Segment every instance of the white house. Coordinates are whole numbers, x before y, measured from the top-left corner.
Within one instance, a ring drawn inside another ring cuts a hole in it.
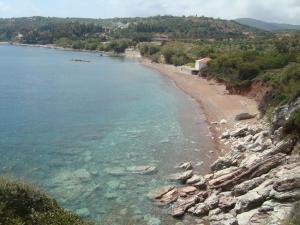
[[[195,69],[199,71],[204,67],[207,65],[207,64],[211,59],[207,57],[208,58],[204,58],[197,60],[196,59],[195,65]]]

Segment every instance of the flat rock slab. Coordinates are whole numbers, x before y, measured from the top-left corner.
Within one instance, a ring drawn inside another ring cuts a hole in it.
[[[156,173],[157,171],[156,167],[155,166],[147,165],[143,165],[139,166],[135,166],[127,167],[126,169],[129,173],[145,175],[150,174]]]
[[[200,181],[204,180],[204,178],[202,176],[198,175],[194,175],[185,182],[188,184],[194,184]]]
[[[175,217],[178,217],[183,216],[186,211],[191,207],[195,205],[198,200],[197,196],[193,196],[191,197],[177,200],[177,202],[171,206],[171,208],[169,212],[169,214]]]
[[[193,173],[192,169],[181,173],[177,173],[173,174],[168,177],[170,179],[168,180],[175,181],[179,181],[183,182],[192,177]]]
[[[168,186],[164,186],[152,191],[147,194],[147,197],[151,199],[157,199],[162,197],[163,195],[172,190],[176,187],[170,185]]]

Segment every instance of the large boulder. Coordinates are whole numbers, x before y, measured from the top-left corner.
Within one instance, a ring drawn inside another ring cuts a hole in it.
[[[236,115],[235,119],[236,121],[245,120],[251,119],[256,117],[256,114],[252,114],[245,112],[239,114],[237,115]]]
[[[267,180],[264,182],[256,188],[250,191],[244,195],[237,197],[237,199],[236,204],[234,209],[238,214],[244,212],[245,212],[258,207],[262,205],[262,203],[266,200],[269,195],[271,190],[272,190],[272,180]]]

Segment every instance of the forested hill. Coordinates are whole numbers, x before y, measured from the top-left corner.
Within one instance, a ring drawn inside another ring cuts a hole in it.
[[[99,34],[104,34],[110,38],[125,38],[140,41],[145,41],[150,40],[155,33],[162,33],[167,35],[172,39],[178,40],[191,39],[236,39],[251,38],[266,34],[263,31],[240,24],[234,21],[223,20],[204,17],[185,17],[163,16],[154,16],[156,17],[134,18],[93,19],[81,18],[70,18],[36,17],[17,18],[5,19],[0,19],[0,41],[12,41],[21,36],[23,37],[22,41],[26,43],[37,43],[42,44],[53,43],[61,38],[68,38],[73,40],[99,36]]]
[[[184,17],[162,16],[155,16],[157,17],[139,18],[128,18],[120,19],[120,21],[128,26],[126,29],[119,30],[117,33],[120,37],[124,36],[130,38],[136,33],[163,33],[168,34],[171,38],[178,39],[226,39],[231,38],[235,39],[242,38],[247,38],[252,37],[258,35],[262,35],[263,32],[257,29],[242,25],[234,21],[216,19],[205,17]]]

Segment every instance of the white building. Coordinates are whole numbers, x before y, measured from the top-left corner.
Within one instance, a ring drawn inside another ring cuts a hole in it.
[[[203,59],[196,60],[195,63],[195,69],[199,71],[204,67],[208,64],[207,63],[212,59],[208,58],[201,58]]]

